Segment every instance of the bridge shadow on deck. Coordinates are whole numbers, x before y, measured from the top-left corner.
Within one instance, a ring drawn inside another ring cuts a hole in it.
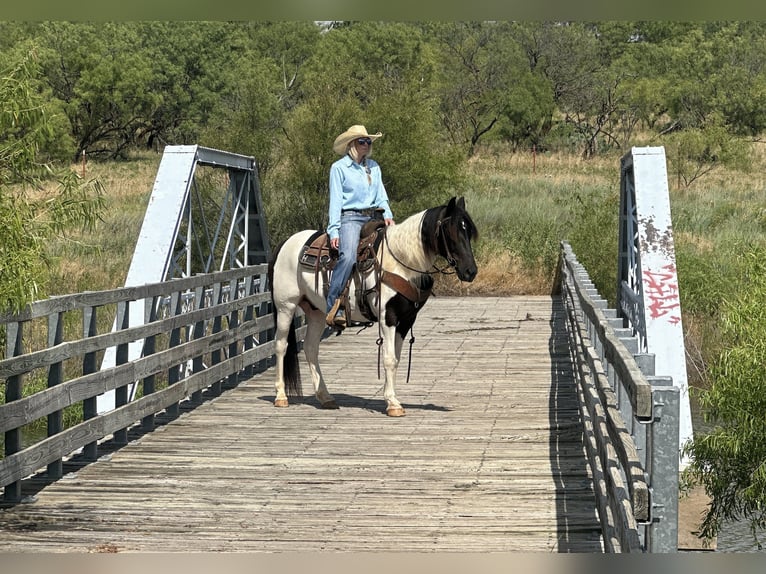
[[[562,535],[558,542],[558,552],[582,552],[584,538],[593,539],[594,524],[598,525],[595,496],[591,482],[587,460],[584,454],[580,457],[572,456],[573,443],[584,441],[582,422],[579,412],[577,386],[569,356],[569,350],[564,308],[559,296],[553,295],[550,320],[551,330],[549,349],[551,360],[551,388],[549,410],[551,432],[549,448],[552,476],[556,486],[556,506],[558,530]],[[582,521],[582,502],[592,498],[594,511],[593,524],[574,523],[575,518]],[[580,503],[580,510],[574,510],[571,506]],[[581,481],[572,478],[583,476]]]
[[[346,394],[347,393],[332,393],[336,403],[339,408],[354,408],[370,412],[374,412],[386,416],[386,401],[381,398],[372,398]],[[420,410],[444,412],[449,412],[453,410],[452,408],[432,404],[414,403],[410,403],[402,402],[405,411],[411,410],[413,411]],[[291,404],[304,404],[313,406],[318,409],[322,409],[321,404],[312,393],[312,395],[305,395],[300,398],[290,398]],[[261,395],[257,399],[270,403],[274,403],[275,395]]]

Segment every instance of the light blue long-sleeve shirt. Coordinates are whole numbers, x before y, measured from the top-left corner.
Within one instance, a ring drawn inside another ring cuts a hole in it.
[[[383,184],[381,170],[379,164],[370,158],[366,158],[366,166],[355,163],[349,155],[345,156],[333,163],[330,170],[329,187],[329,220],[327,231],[331,239],[339,237],[339,230],[342,210],[361,210],[380,207],[384,209],[384,218],[393,219],[386,190]],[[370,169],[370,180],[368,181],[366,169]]]

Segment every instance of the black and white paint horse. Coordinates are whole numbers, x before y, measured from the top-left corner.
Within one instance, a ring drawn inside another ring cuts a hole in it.
[[[411,216],[400,223],[385,228],[383,240],[378,248],[376,264],[365,273],[361,285],[352,279],[349,287],[350,321],[368,322],[357,305],[356,290],[366,294],[367,309],[373,311],[381,333],[383,363],[385,375],[384,395],[388,416],[403,416],[405,412],[395,393],[395,380],[404,338],[413,325],[417,314],[431,291],[437,257],[443,257],[461,281],[472,282],[478,272],[471,244],[477,236],[477,230],[465,207],[464,198],[453,198],[445,205],[431,208]],[[315,271],[298,262],[302,248],[316,231],[305,230],[290,237],[276,249],[268,269],[275,321],[276,395],[274,405],[280,407],[288,407],[288,396],[295,397],[302,395],[293,317],[299,307],[305,312],[307,322],[304,349],[313,382],[315,394],[323,408],[338,408],[324,381],[318,361],[319,344],[325,328],[326,306],[322,276],[317,282]]]

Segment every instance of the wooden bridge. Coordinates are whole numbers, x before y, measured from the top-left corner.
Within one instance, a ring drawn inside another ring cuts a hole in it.
[[[563,293],[550,297],[469,298],[433,297],[416,323],[409,383],[402,367],[399,386],[408,415],[399,421],[385,417],[377,370],[375,329],[329,338],[323,345],[324,370],[341,409],[323,411],[312,398],[286,409],[273,408],[273,369],[265,367],[274,344],[262,333],[273,326],[273,317],[255,312],[269,293],[254,293],[262,266],[107,292],[80,294],[37,303],[8,325],[8,349],[22,349],[23,325],[44,318],[55,346],[7,357],[0,366],[12,399],[0,407],[0,430],[5,432],[6,456],[0,463],[6,503],[0,521],[4,550],[26,552],[259,551],[316,550],[369,551],[639,551],[677,533],[673,520],[649,521],[649,489],[655,484],[654,504],[662,498],[661,477],[672,481],[677,450],[667,450],[661,466],[650,455],[660,432],[641,435],[624,422],[586,332],[590,316],[601,322],[601,345],[625,404],[638,418],[654,420],[637,428],[657,429],[674,417],[651,412],[659,391],[648,383],[591,297],[566,244],[562,259]],[[115,304],[122,324],[131,301],[144,298],[150,320],[142,326],[60,342],[66,313],[79,312],[83,326],[91,325],[97,308]],[[47,372],[49,387],[38,393],[14,400],[19,381],[40,368]],[[20,440],[24,423],[48,416],[49,437],[25,448]],[[81,402],[86,420],[67,429],[56,425],[65,407]],[[118,365],[102,371],[93,370],[93,355],[116,344]],[[97,394],[116,388],[117,409],[98,415],[91,406]],[[124,362],[126,346],[142,336],[145,356]],[[141,380],[143,396],[127,402],[127,385]],[[64,364],[81,360],[83,371],[66,379]],[[181,312],[182,293],[196,293],[192,307]],[[179,312],[152,316],[165,300]],[[677,504],[677,481],[662,506]]]
[[[4,315],[6,350],[0,368],[6,392],[0,415],[5,457],[0,460],[0,486],[4,487],[0,531],[5,552],[279,552],[283,551],[470,552],[675,552],[678,545],[679,391],[646,344],[647,330],[630,318],[645,320],[642,298],[629,294],[624,310],[609,309],[567,243],[563,241],[555,293],[544,297],[433,297],[415,322],[410,378],[406,343],[397,388],[408,415],[400,419],[386,418],[378,369],[375,327],[326,339],[320,353],[325,378],[341,409],[324,411],[312,397],[283,410],[273,407],[273,324],[263,263],[101,292],[79,293],[36,302],[17,315]],[[43,419],[46,437],[31,437],[30,424]],[[99,398],[112,394],[112,407],[100,409]],[[626,250],[626,261],[641,251]]]
[[[400,420],[387,419],[377,373],[375,329],[328,338],[323,347],[323,369],[341,409],[323,411],[312,397],[287,409],[273,408],[273,368],[263,372],[163,423],[153,433],[129,432],[129,444],[117,450],[105,443],[98,462],[82,466],[76,456],[65,465],[72,473],[33,494],[41,482],[33,479],[24,487],[37,501],[7,509],[0,521],[4,550],[32,552],[241,551],[566,551],[601,552],[603,547],[594,490],[584,451],[576,388],[570,364],[563,305],[550,297],[504,298],[433,298],[416,324],[410,383],[402,372],[399,388],[408,415]]]

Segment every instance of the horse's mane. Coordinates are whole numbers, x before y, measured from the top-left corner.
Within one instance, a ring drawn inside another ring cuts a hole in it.
[[[430,266],[432,255],[422,243],[421,234],[421,223],[427,210],[412,215],[386,231],[389,247],[398,259],[408,266],[417,269],[427,270]]]

